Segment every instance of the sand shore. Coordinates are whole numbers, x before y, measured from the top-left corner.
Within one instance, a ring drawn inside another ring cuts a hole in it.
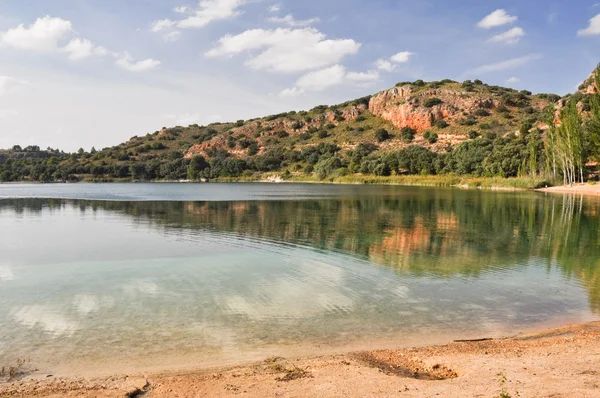
[[[541,192],[558,193],[568,193],[588,195],[596,196],[600,196],[600,184],[593,185],[587,184],[578,184],[571,186],[560,186],[545,188],[538,189],[537,191]]]
[[[5,397],[209,397],[392,397],[430,397],[434,396],[455,397],[600,397],[600,321],[502,339],[456,342],[442,346],[360,352],[301,359],[283,358],[270,358],[248,366],[194,370],[183,372],[166,372],[144,375],[124,375],[105,378],[55,378],[49,375],[17,374],[13,380],[0,383],[0,396]]]

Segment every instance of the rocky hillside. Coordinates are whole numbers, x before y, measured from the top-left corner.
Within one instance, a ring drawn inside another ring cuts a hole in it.
[[[295,111],[249,120],[200,126],[196,125],[164,128],[144,136],[136,136],[117,146],[88,152],[81,150],[76,154],[53,153],[48,159],[41,159],[37,164],[17,150],[5,151],[0,160],[0,180],[128,180],[175,180],[209,178],[262,178],[267,174],[275,174],[284,178],[297,177],[321,179],[350,174],[392,175],[397,174],[441,174],[445,173],[511,177],[528,171],[535,175],[543,158],[542,139],[544,131],[552,119],[553,109],[561,97],[553,94],[538,94],[485,84],[478,80],[459,83],[451,80],[429,82],[419,81],[398,83],[395,87],[367,97],[332,106],[321,105],[307,111]],[[594,89],[592,78],[582,84],[579,101],[583,104]]]
[[[189,132],[193,144],[185,154],[186,159],[199,154],[209,159],[218,150],[226,150],[233,156],[243,159],[253,156],[258,148],[258,155],[267,152],[274,146],[280,145],[298,149],[322,143],[336,144],[344,150],[351,150],[359,143],[370,143],[378,146],[380,150],[395,150],[418,144],[435,152],[447,151],[459,144],[489,132],[502,135],[512,132],[518,133],[523,124],[533,125],[543,120],[542,111],[560,98],[556,95],[533,95],[529,92],[486,85],[478,81],[461,83],[446,81],[426,83],[421,81],[399,84],[395,87],[372,96],[335,106],[319,106],[309,111],[291,112],[248,121],[239,121],[234,124],[215,124],[206,128],[193,126],[164,129],[155,134],[160,140],[170,136],[175,140]],[[384,128],[389,134],[388,138],[377,136],[377,132]],[[134,138],[131,142],[144,142],[146,138]],[[249,144],[257,144],[248,150]]]

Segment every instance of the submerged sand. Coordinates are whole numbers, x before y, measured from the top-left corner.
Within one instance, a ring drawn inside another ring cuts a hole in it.
[[[0,383],[0,397],[133,397],[137,396],[152,397],[377,397],[530,397],[600,397],[600,321],[503,339],[455,342],[447,345],[407,349],[379,350],[301,359],[283,358],[269,358],[251,365],[225,368],[201,369],[183,372],[165,372],[143,375],[126,375],[97,378],[56,378],[46,375],[28,376],[24,372],[15,376],[18,380]]]

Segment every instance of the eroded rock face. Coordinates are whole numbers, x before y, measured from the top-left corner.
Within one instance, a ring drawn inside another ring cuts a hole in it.
[[[597,71],[592,72],[588,78],[583,84],[584,87],[580,90],[583,94],[593,94],[597,93],[599,88],[597,86],[595,80],[595,75],[600,70],[595,70]]]
[[[298,121],[288,118],[282,118],[271,121],[267,121],[263,119],[251,121],[246,123],[242,126],[231,129],[232,135],[239,136],[244,136],[259,143],[260,153],[264,152],[265,147],[263,141],[267,138],[275,135],[284,130],[288,135],[300,134],[305,132],[312,128],[321,129],[327,124],[332,124],[337,125],[342,121],[353,121],[363,112],[368,109],[365,105],[360,104],[346,108],[337,112],[329,110],[308,120],[303,120],[299,126]],[[183,158],[190,159],[197,155],[207,156],[207,151],[211,148],[225,148],[227,143],[225,136],[221,134],[201,144],[192,146],[185,154]],[[228,149],[229,152],[235,156],[242,157],[246,153],[246,149]],[[159,136],[164,133],[162,131]]]
[[[418,93],[409,85],[397,87],[379,93],[372,97],[368,108],[373,114],[391,122],[398,128],[409,127],[419,132],[431,128],[436,121],[450,119],[459,119],[471,114],[478,109],[490,109],[498,105],[498,100],[493,97],[453,90],[436,89]],[[425,107],[424,102],[430,98],[440,98],[444,103],[430,107]]]

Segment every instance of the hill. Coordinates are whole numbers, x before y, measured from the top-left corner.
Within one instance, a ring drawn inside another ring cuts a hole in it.
[[[554,121],[559,95],[538,94],[485,84],[478,80],[459,83],[451,80],[429,82],[419,81],[398,83],[395,87],[370,96],[332,106],[321,105],[307,111],[295,111],[244,121],[164,128],[140,137],[136,136],[117,146],[69,154],[53,150],[41,151],[36,147],[21,148],[16,146],[12,149],[0,152],[0,181],[82,181],[238,179],[259,180],[267,177],[302,180],[325,180],[357,175],[383,177],[407,174],[433,175],[444,174],[493,177],[542,176],[547,154],[544,149],[544,133]],[[578,103],[585,103],[593,93],[593,79],[588,79],[576,95]]]

